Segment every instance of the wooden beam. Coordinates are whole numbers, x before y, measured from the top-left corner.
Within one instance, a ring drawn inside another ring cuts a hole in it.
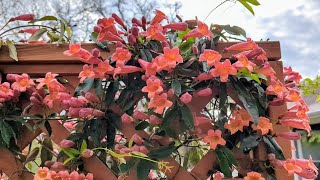
[[[77,57],[69,57],[64,55],[63,52],[68,49],[68,44],[63,44],[58,46],[53,44],[36,45],[22,44],[16,45],[19,61],[17,62],[9,57],[8,48],[4,45],[0,50],[0,64],[16,64],[14,65],[21,64],[72,64],[77,63],[81,64]],[[268,41],[266,42],[257,42],[258,45],[266,51],[269,60],[278,60],[281,58],[280,45],[279,41]],[[224,59],[229,58],[233,54],[237,52],[223,52],[223,49],[232,45],[236,44],[236,42],[222,42],[217,44],[217,51],[222,53]],[[81,46],[90,51],[98,46],[92,43],[86,43]],[[102,55],[105,58],[109,56],[115,49],[115,45],[111,44],[109,45],[110,52],[103,52]]]

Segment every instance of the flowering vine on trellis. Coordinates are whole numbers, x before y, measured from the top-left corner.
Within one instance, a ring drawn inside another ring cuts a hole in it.
[[[246,180],[255,179],[264,179],[261,174],[268,173],[268,177],[274,177],[275,169],[285,168],[289,175],[296,174],[305,178],[315,178],[318,174],[318,170],[311,159],[285,159],[281,149],[273,137],[277,136],[295,141],[301,137],[294,132],[273,133],[274,120],[269,117],[268,109],[270,105],[275,106],[290,102],[295,104],[282,114],[278,123],[285,126],[311,131],[307,114],[308,108],[295,87],[302,77],[291,69],[285,69],[285,83],[280,82],[268,61],[265,51],[249,38],[245,41],[226,48],[221,52],[216,52],[216,45],[220,39],[219,34],[227,33],[220,25],[209,26],[197,19],[177,22],[169,22],[167,16],[158,9],[150,22],[143,16],[141,20],[133,18],[131,27],[127,26],[115,13],[112,17],[99,19],[91,36],[98,46],[107,51],[111,42],[117,47],[110,57],[102,58],[99,48],[94,49],[90,52],[82,48],[80,44],[70,44],[68,50],[63,53],[67,56],[76,56],[84,63],[83,70],[79,73],[80,83],[73,94],[67,93],[63,79],[53,72],[48,72],[45,77],[33,80],[26,74],[7,74],[0,86],[1,115],[4,120],[0,121],[1,145],[13,150],[18,130],[24,125],[33,130],[35,127],[29,127],[27,120],[37,120],[36,127],[44,125],[50,136],[51,132],[49,120],[59,120],[72,131],[68,140],[64,140],[59,144],[60,150],[54,159],[52,156],[41,159],[41,167],[36,171],[35,179],[53,179],[58,177],[76,179],[93,179],[92,174],[79,174],[83,169],[83,159],[96,155],[120,177],[125,177],[132,169],[136,170],[139,179],[154,178],[166,178],[165,173],[173,167],[163,159],[171,156],[177,159],[184,159],[179,163],[187,169],[194,167],[204,154],[213,150],[220,164],[213,165],[208,175],[215,175],[215,179],[232,176],[232,169],[242,165],[236,159],[232,150],[237,148],[246,155],[261,143],[265,145],[269,157],[261,164],[257,163],[256,171],[238,175]],[[207,97],[207,106],[197,113],[194,109],[203,97]],[[133,126],[137,133],[127,137],[122,128]],[[224,52],[235,52],[229,59],[222,59]],[[64,162],[51,162],[56,159]],[[60,37],[64,38],[64,30]],[[253,163],[260,160],[253,159]],[[34,34],[40,30],[31,32]]]

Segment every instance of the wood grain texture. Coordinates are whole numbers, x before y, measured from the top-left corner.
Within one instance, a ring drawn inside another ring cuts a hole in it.
[[[0,64],[27,64],[56,64],[65,63],[72,64],[76,63],[81,64],[77,57],[69,57],[64,55],[63,52],[68,49],[68,44],[63,44],[58,46],[53,44],[35,45],[22,44],[20,45],[16,45],[19,60],[20,61],[16,62],[9,57],[8,48],[4,45],[0,51]],[[278,60],[281,58],[280,45],[279,41],[269,41],[265,42],[257,42],[257,44],[265,50],[267,54],[268,60]],[[223,52],[224,48],[228,47],[232,45],[236,44],[236,42],[222,42],[217,44],[216,49],[218,52],[222,53],[224,59],[229,58],[232,54],[237,53],[233,51],[227,52]],[[81,47],[90,51],[95,48],[97,48],[96,44],[90,43],[84,43]],[[110,52],[102,51],[102,57],[105,58],[111,54],[115,49],[115,45],[111,44],[109,45]]]
[[[291,130],[287,127],[281,125],[277,125],[278,120],[280,115],[287,111],[287,107],[285,103],[283,105],[277,106],[269,106],[269,115],[271,120],[274,125],[273,129],[273,133],[290,131]],[[291,158],[292,156],[291,144],[290,140],[287,140],[283,138],[276,138],[276,140],[281,147],[283,151],[285,158]],[[276,74],[276,76],[282,83],[284,79],[283,74],[283,66],[282,61],[278,61],[274,62],[270,62],[271,67],[275,70]],[[292,176],[288,176],[286,170],[283,168],[279,169],[276,169],[276,175],[278,179],[280,179],[293,180],[295,178]]]

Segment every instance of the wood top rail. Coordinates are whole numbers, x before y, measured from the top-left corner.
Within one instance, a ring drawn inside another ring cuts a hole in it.
[[[68,44],[63,44],[58,46],[54,44],[34,45],[24,44],[16,45],[19,60],[20,61],[16,62],[9,57],[8,48],[4,45],[0,51],[0,64],[32,64],[36,63],[43,64],[54,64],[67,63],[67,64],[82,63],[75,57],[70,57],[63,55],[63,52],[68,49]],[[266,41],[264,42],[257,42],[258,45],[266,51],[269,60],[279,60],[281,57],[280,42],[276,41]],[[217,51],[223,54],[223,58],[229,58],[235,52],[226,52],[222,53],[223,49],[237,43],[238,42],[222,42],[217,44]],[[82,47],[90,51],[97,47],[94,43],[84,43]],[[109,45],[110,52],[113,52],[115,48],[115,45],[111,44]],[[102,57],[106,57],[112,53],[103,52]]]

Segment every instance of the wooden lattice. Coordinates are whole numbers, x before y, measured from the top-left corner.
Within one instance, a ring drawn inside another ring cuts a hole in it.
[[[27,73],[31,76],[36,77],[42,76],[48,72],[58,73],[70,82],[67,87],[71,93],[77,87],[79,80],[77,76],[82,69],[83,64],[76,58],[64,56],[62,52],[68,49],[68,45],[62,45],[58,46],[50,44],[46,45],[17,45],[17,49],[19,58],[19,63],[9,58],[8,51],[4,46],[0,51],[0,70],[4,73]],[[182,179],[186,180],[199,179],[207,179],[207,172],[211,169],[213,164],[218,163],[213,152],[208,152],[190,172],[185,169],[172,157],[167,157],[164,161],[170,162],[170,166],[175,166],[170,172],[166,172],[168,179]],[[32,174],[23,170],[23,165],[11,152],[3,148],[0,151],[0,170],[12,178],[12,180],[28,180],[33,179]],[[116,180],[117,176],[101,161],[96,157],[92,157],[88,159],[84,159],[84,169],[94,174],[95,179],[100,180],[108,179],[109,180]],[[279,79],[283,81],[282,66],[280,48],[279,42],[260,42],[257,44],[266,51],[271,65],[275,70]],[[55,143],[59,144],[61,140],[66,139],[70,133],[59,121],[50,121],[52,129],[52,134],[51,138]],[[20,148],[23,149],[26,147],[42,132],[47,133],[44,128],[33,133],[26,130],[23,134],[18,142]],[[143,131],[136,131],[133,124],[124,126],[121,131],[129,140],[135,132],[145,139],[150,135]],[[237,152],[237,149],[235,149],[236,158],[241,162],[239,172],[246,172],[250,167],[250,160],[247,156]],[[210,101],[206,99],[196,99],[197,103],[191,103],[190,107],[193,112],[200,112],[203,108]],[[275,122],[279,115],[286,110],[286,105],[281,106],[270,107],[270,113],[271,119]],[[291,146],[290,142],[283,139],[277,139],[284,152],[286,158],[291,157]],[[267,156],[266,152],[263,147],[257,150],[254,154],[259,160],[266,160]],[[235,43],[219,43],[216,50],[220,52],[225,48]],[[280,170],[276,171],[278,179],[292,179]],[[280,125],[275,125],[275,132],[286,131],[289,130]],[[83,44],[82,47],[88,50],[91,50],[96,47],[94,44]],[[110,45],[110,53],[101,53],[104,58],[108,56],[114,51],[114,47]],[[128,179],[136,179],[135,172],[130,172]],[[162,145],[167,145],[169,142],[163,139],[158,142]],[[223,58],[231,57],[232,53],[223,53]]]

